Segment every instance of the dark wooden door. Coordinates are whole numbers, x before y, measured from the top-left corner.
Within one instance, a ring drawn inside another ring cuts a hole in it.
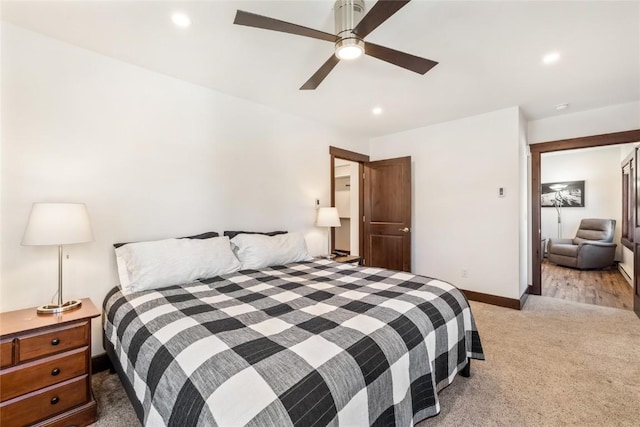
[[[411,271],[411,157],[398,158],[364,163],[364,265],[403,271]]]
[[[633,241],[634,253],[634,299],[633,303],[635,312],[640,318],[640,173],[638,173],[638,169],[640,160],[640,156],[638,147],[634,147],[634,153],[633,166],[631,169],[631,182],[633,186],[632,190],[633,196],[632,198],[634,207],[633,217],[634,237]]]

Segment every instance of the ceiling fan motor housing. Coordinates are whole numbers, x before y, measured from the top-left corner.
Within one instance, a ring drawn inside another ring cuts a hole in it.
[[[352,32],[352,31],[365,15],[365,5],[363,0],[337,0],[334,5],[335,21],[335,26],[336,34],[339,38],[335,45],[337,53],[342,48],[348,46],[354,46],[359,47],[362,52],[364,52],[364,42]]]

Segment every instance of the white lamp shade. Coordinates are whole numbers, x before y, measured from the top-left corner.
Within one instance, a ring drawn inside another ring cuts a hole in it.
[[[80,203],[34,203],[31,211],[26,229],[22,241],[22,245],[63,245],[90,242],[94,240],[92,231],[86,206]]]
[[[337,208],[333,207],[322,207],[318,209],[316,222],[316,226],[325,227],[340,227],[341,223],[338,212]]]

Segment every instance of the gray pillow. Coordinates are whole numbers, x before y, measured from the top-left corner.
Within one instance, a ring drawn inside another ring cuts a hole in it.
[[[239,234],[259,234],[263,235],[272,236],[284,234],[287,234],[287,231],[281,231],[263,232],[241,231],[224,231],[223,235],[229,237],[229,239],[232,239]]]

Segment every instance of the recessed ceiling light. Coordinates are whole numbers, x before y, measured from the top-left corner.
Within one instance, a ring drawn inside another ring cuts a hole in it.
[[[190,17],[183,13],[174,13],[171,17],[171,18],[175,25],[179,26],[177,27],[185,28],[190,26],[191,22]]]
[[[555,108],[557,109],[555,110],[563,110],[569,108],[570,103],[564,103],[560,104],[557,104]]]
[[[376,107],[374,108],[373,108],[372,112],[374,115],[378,115],[382,114],[382,110],[383,111],[381,107]]]
[[[557,52],[552,52],[545,55],[544,55],[543,59],[543,63],[548,65],[552,64],[556,62],[560,59],[560,54]]]

